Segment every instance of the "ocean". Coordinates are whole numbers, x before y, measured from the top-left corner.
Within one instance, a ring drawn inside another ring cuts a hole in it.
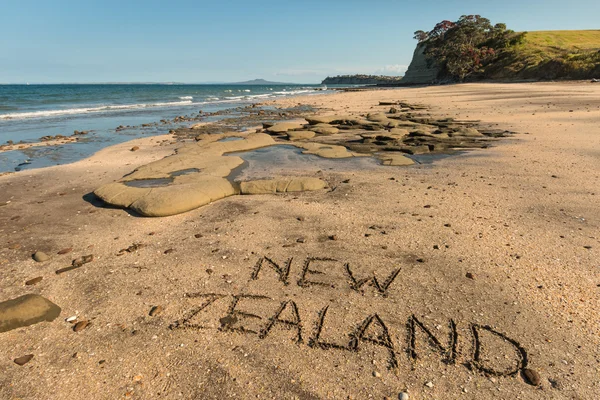
[[[42,136],[71,135],[76,131],[90,131],[77,142],[55,146],[46,146],[0,152],[0,172],[30,169],[73,162],[89,156],[102,148],[139,137],[164,134],[175,127],[186,125],[182,123],[145,127],[140,126],[164,120],[171,120],[177,116],[197,114],[201,109],[205,114],[286,96],[320,94],[328,92],[322,85],[228,85],[224,84],[204,85],[180,84],[59,84],[55,85],[0,85],[0,145],[10,141],[17,143],[38,142]],[[117,126],[133,126],[131,128],[114,131]]]

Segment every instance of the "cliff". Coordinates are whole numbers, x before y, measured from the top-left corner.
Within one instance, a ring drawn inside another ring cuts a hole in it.
[[[425,43],[419,43],[414,51],[412,60],[405,75],[400,83],[403,85],[431,84],[437,79],[440,69],[435,63],[429,65],[424,54],[425,48]]]

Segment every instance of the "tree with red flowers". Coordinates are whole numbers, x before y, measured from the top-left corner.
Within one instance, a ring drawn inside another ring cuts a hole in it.
[[[439,23],[429,32],[419,31],[415,32],[415,39],[426,45],[425,53],[428,58],[436,62],[451,76],[461,81],[471,75],[482,71],[484,67],[494,59],[498,53],[497,49],[507,46],[510,35],[514,32],[507,30],[505,24],[492,25],[489,19],[484,18],[479,15],[463,15],[455,22],[444,20]]]

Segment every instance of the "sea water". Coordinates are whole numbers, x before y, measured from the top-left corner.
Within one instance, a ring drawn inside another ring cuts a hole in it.
[[[104,147],[144,136],[164,134],[182,123],[142,127],[141,125],[172,119],[180,115],[194,115],[201,111],[210,113],[286,96],[318,94],[325,93],[321,85],[225,85],[157,84],[61,84],[57,85],[0,85],[0,145],[10,140],[14,142],[37,142],[42,136],[71,135],[76,131],[90,131],[87,135],[79,136],[79,142],[55,146],[43,146],[0,153],[0,172],[36,168],[73,162],[89,156]],[[130,129],[114,130],[117,126],[134,126]]]

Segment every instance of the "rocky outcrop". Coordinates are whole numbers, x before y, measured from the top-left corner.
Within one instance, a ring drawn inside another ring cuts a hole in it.
[[[425,45],[421,43],[417,45],[417,46],[414,52],[412,60],[405,75],[400,83],[404,85],[429,84],[434,83],[436,80],[440,71],[438,66],[434,64],[428,65],[424,52],[425,50]]]

